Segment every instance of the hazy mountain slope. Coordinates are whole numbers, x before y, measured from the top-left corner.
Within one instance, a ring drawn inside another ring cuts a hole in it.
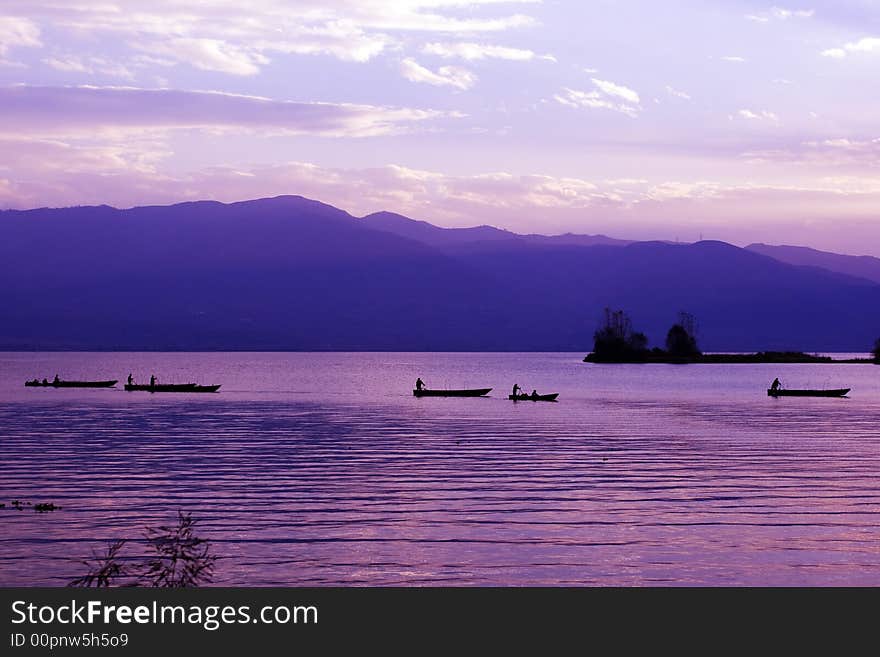
[[[428,245],[443,248],[477,242],[509,242],[516,241],[550,245],[584,246],[603,245],[625,245],[632,242],[625,240],[620,240],[601,235],[583,235],[569,233],[551,236],[534,234],[523,235],[485,225],[467,228],[442,228],[423,221],[419,221],[392,212],[378,212],[363,217],[362,221],[366,226],[418,241]]]
[[[864,278],[880,284],[880,258],[869,256],[851,256],[822,251],[807,247],[782,245],[776,246],[757,243],[748,245],[746,249],[772,257],[780,261],[795,265],[819,267],[844,274]]]

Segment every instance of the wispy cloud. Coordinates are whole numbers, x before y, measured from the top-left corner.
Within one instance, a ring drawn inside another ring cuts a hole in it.
[[[866,37],[857,41],[847,43],[840,47],[830,48],[821,52],[822,56],[839,59],[845,58],[848,54],[857,53],[865,53],[880,52],[880,38],[876,37]]]
[[[406,58],[400,62],[400,73],[408,80],[419,83],[424,83],[436,86],[450,86],[462,90],[466,90],[472,87],[477,81],[477,76],[467,69],[451,66],[445,66],[433,71],[419,64],[411,58]]]
[[[744,57],[738,56],[721,56],[721,60],[733,63],[743,63],[747,61]]]
[[[550,55],[538,55],[532,50],[469,42],[437,42],[425,44],[422,49],[422,53],[436,55],[445,58],[458,58],[470,61],[488,59],[500,59],[516,61],[529,61],[537,58],[555,61],[555,58]]]
[[[38,87],[24,85],[0,88],[0,134],[15,136],[29,135],[39,137],[68,136],[86,136],[102,132],[189,129],[244,131],[259,131],[271,134],[310,134],[324,136],[366,137],[399,132],[419,122],[453,115],[439,111],[349,104],[306,103],[224,93],[123,87]]]
[[[260,67],[269,62],[268,58],[253,49],[232,45],[227,42],[215,39],[197,38],[178,38],[161,41],[136,44],[137,48],[150,53],[169,57],[179,61],[184,61],[199,69],[243,76],[254,75],[260,71]]]
[[[759,110],[755,111],[748,109],[741,109],[737,111],[737,116],[743,119],[754,121],[765,121],[775,123],[779,123],[779,118],[776,113],[766,110]]]
[[[683,91],[676,89],[668,84],[666,87],[666,91],[668,95],[685,100],[691,100],[691,96],[687,93]]]
[[[635,119],[641,110],[639,93],[625,86],[610,81],[594,78],[590,78],[595,88],[590,91],[586,91],[564,88],[561,93],[554,95],[554,99],[559,103],[570,107],[581,108],[606,109],[622,113]]]
[[[880,138],[867,138],[833,137],[835,138],[814,139],[790,145],[784,145],[774,148],[747,151],[741,156],[749,162],[767,162],[827,168],[849,168],[855,171],[864,171],[866,167],[875,171],[880,169]]]
[[[19,47],[38,47],[42,46],[39,27],[32,21],[26,18],[13,16],[6,16],[0,15],[0,56],[6,55],[12,48]]]
[[[595,78],[591,78],[592,82],[600,91],[606,95],[620,98],[630,103],[639,104],[640,100],[638,93],[630,88],[608,81]]]
[[[72,55],[64,55],[42,59],[45,64],[59,71],[89,74],[97,73],[113,77],[132,79],[133,74],[125,65],[98,57],[93,57],[85,59]]]
[[[46,22],[59,34],[96,35],[95,44],[109,37],[119,46],[159,54],[181,64],[190,64],[201,69],[237,75],[255,75],[276,54],[325,55],[352,62],[367,62],[390,46],[398,47],[404,42],[401,35],[415,32],[440,35],[475,35],[500,32],[535,25],[534,17],[509,11],[510,5],[534,5],[534,0],[401,0],[383,2],[354,2],[350,0],[298,0],[296,6],[272,0],[257,0],[244,4],[225,0],[194,3],[161,0],[145,3],[140,0],[116,0],[112,3],[73,0],[63,3],[52,0],[5,0],[4,10],[29,17],[0,16],[0,54],[15,45],[39,45],[39,23]]]
[[[769,11],[753,14],[746,15],[746,19],[757,22],[766,23],[775,20],[786,20],[794,18],[811,18],[816,12],[812,9],[791,9],[776,7],[772,7]]]

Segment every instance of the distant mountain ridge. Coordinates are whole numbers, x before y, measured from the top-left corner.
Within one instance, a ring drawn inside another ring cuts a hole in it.
[[[880,258],[869,256],[855,256],[838,254],[801,246],[780,245],[776,246],[758,243],[747,245],[746,249],[769,256],[786,263],[802,266],[818,267],[832,271],[863,278],[880,284]]]
[[[588,351],[603,307],[625,308],[654,344],[662,344],[666,331],[680,309],[695,314],[701,327],[701,345],[708,350],[866,351],[880,332],[880,285],[863,278],[792,264],[717,241],[688,244],[619,241],[599,236],[523,236],[490,227],[444,229],[388,212],[359,218],[329,205],[294,195],[229,204],[207,201],[119,210],[106,206],[0,212],[0,349],[326,350]]]
[[[369,227],[412,239],[436,247],[446,247],[478,242],[523,241],[550,244],[591,246],[600,244],[624,246],[633,242],[626,240],[620,240],[601,235],[581,235],[569,233],[561,235],[548,236],[533,234],[524,235],[486,225],[466,228],[442,228],[426,222],[412,219],[395,213],[382,211],[365,216],[360,220]]]

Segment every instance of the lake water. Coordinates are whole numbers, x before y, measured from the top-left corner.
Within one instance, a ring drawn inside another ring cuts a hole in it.
[[[583,354],[0,353],[0,503],[0,585],[63,585],[84,570],[78,562],[116,537],[140,538],[144,526],[172,522],[178,509],[192,512],[219,557],[215,585],[880,585],[880,366],[861,365],[593,365],[580,362]],[[224,384],[215,395],[168,395],[105,390],[25,389],[24,380],[57,374],[64,378],[134,378]],[[776,375],[789,387],[853,387],[848,399],[771,399],[764,391]],[[494,387],[486,399],[414,398],[410,391],[418,375],[431,387]],[[558,403],[509,402],[506,398],[514,381],[530,391],[561,392]],[[42,514],[10,508],[11,499],[60,504],[61,510]]]

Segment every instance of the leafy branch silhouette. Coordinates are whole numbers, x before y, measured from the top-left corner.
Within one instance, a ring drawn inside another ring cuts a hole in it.
[[[165,525],[144,530],[148,551],[146,561],[128,561],[119,554],[128,542],[125,538],[111,542],[104,553],[93,553],[92,559],[81,561],[87,568],[86,574],[71,581],[68,586],[85,588],[92,587],[131,586],[172,588],[195,587],[210,583],[213,577],[217,556],[210,553],[210,541],[198,537],[195,532],[196,521],[191,514],[178,511],[177,525]]]

